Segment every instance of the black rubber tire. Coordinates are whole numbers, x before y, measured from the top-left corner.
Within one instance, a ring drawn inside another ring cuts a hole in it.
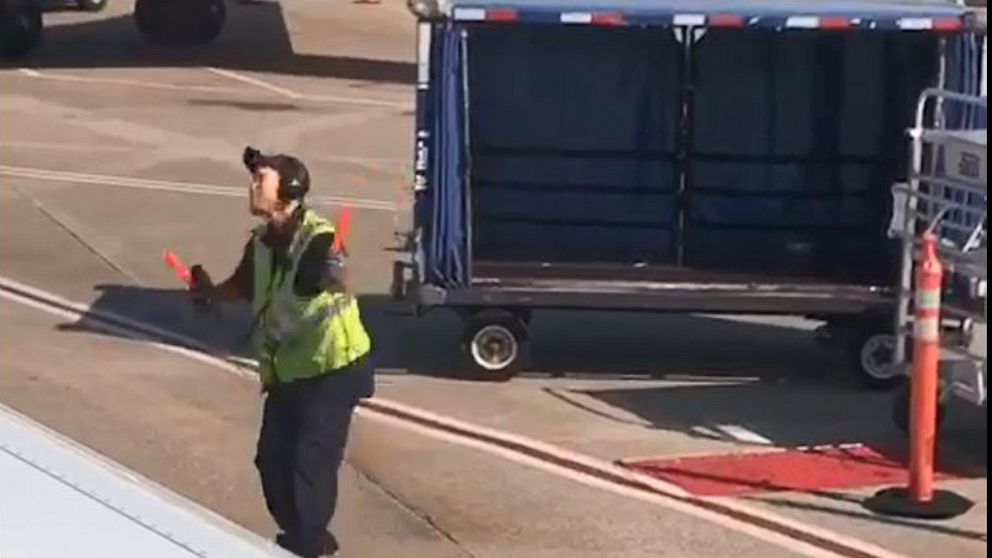
[[[0,5],[0,56],[4,59],[16,59],[26,56],[36,49],[42,40],[43,30],[43,23],[42,12],[38,5],[32,1],[20,2],[15,3],[7,0],[1,0]]]
[[[209,43],[218,37],[226,22],[226,6],[224,0],[137,0],[135,5],[134,20],[142,36],[150,43],[162,46],[179,47],[195,46]]]
[[[84,11],[91,12],[99,12],[106,8],[109,3],[109,0],[75,0],[77,7]]]
[[[515,316],[490,316],[480,315],[467,320],[463,341],[463,350],[466,356],[466,364],[473,379],[489,381],[507,381],[516,375],[527,360],[528,344],[525,322]],[[492,343],[495,343],[498,351],[504,352],[504,356],[497,361],[486,362],[484,352],[493,352]],[[490,342],[486,343],[487,338]]]
[[[894,396],[891,412],[894,425],[902,432],[908,434],[909,430],[911,391],[911,386],[909,382],[905,382],[896,392]],[[940,394],[938,394],[938,401],[936,421],[936,426],[938,430],[941,426],[946,416],[946,404]]]
[[[883,373],[882,367],[891,360],[891,350],[895,340],[888,317],[881,315],[866,315],[846,323],[839,323],[836,328],[840,333],[850,363],[849,367],[863,387],[870,390],[888,390],[905,383],[906,377],[902,372],[892,370],[890,374]]]

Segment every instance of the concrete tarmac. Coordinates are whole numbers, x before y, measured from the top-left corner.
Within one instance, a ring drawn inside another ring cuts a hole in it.
[[[396,316],[386,297],[398,231],[409,221],[415,25],[402,3],[358,4],[295,0],[229,5],[229,25],[217,43],[192,52],[162,51],[142,44],[122,2],[99,14],[63,12],[46,15],[46,44],[32,57],[0,73],[0,275],[100,310],[111,311],[195,338],[223,352],[244,356],[249,313],[244,304],[227,307],[219,318],[195,314],[160,256],[167,247],[221,279],[234,268],[254,221],[246,212],[247,177],[239,158],[245,144],[297,154],[309,165],[320,210],[334,218],[345,203],[355,210],[349,242],[353,282],[379,349],[378,395],[485,427],[500,429],[609,461],[628,457],[706,455],[825,443],[888,442],[900,438],[888,421],[890,394],[862,392],[845,372],[845,358],[817,347],[804,320],[547,313],[534,319],[534,364],[523,376],[505,384],[470,382],[461,377],[458,320],[442,312],[419,318]],[[823,555],[796,544],[781,544],[495,455],[359,416],[355,424],[342,477],[343,492],[335,522],[348,556],[385,557],[761,557]],[[0,298],[0,401],[262,535],[273,535],[252,464],[260,400],[256,385],[223,370],[100,330],[90,321],[60,316]],[[858,504],[869,490],[846,491],[844,499],[812,494],[760,494],[746,501],[794,520],[882,546],[895,556],[986,556],[985,474],[949,484],[979,502],[967,516],[939,526],[881,520],[865,513]],[[984,418],[967,410],[955,414],[948,439],[983,456]]]

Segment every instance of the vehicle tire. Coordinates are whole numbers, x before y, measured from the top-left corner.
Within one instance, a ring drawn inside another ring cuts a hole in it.
[[[3,0],[0,3],[0,56],[5,59],[14,59],[24,57],[34,50],[41,42],[43,31],[42,11],[35,2],[15,2]]]
[[[89,12],[98,12],[107,7],[109,0],[75,0],[76,5],[82,10]]]
[[[134,12],[135,23],[145,40],[156,45],[178,47],[201,45],[211,42],[220,34],[226,21],[226,6],[223,0],[137,0]]]
[[[468,358],[468,364],[475,379],[495,381],[506,381],[513,377],[519,370],[525,359],[527,345],[526,328],[521,320],[513,316],[508,317],[477,317],[470,320],[466,326],[464,348]]]
[[[900,368],[892,366],[892,352],[895,342],[895,335],[879,327],[871,327],[861,326],[852,335],[848,348],[852,368],[861,384],[868,389],[878,390],[890,389],[904,383],[906,377]]]
[[[893,402],[892,409],[892,420],[896,427],[903,433],[909,433],[911,394],[911,386],[909,382],[905,382],[896,392]],[[946,414],[946,404],[940,394],[938,394],[938,399],[936,421],[936,428],[939,429],[943,422]]]

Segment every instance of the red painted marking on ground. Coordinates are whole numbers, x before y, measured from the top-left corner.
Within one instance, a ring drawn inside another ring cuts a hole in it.
[[[642,460],[624,463],[628,467],[677,485],[697,496],[737,496],[760,492],[791,491],[805,492],[873,486],[906,484],[908,477],[905,461],[900,455],[884,454],[872,448],[860,445],[852,447],[834,447],[660,460]],[[936,473],[937,480],[960,478],[963,474],[952,474],[945,471]]]

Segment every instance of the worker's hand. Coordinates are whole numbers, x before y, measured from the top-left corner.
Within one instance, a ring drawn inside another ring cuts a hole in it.
[[[322,282],[324,290],[331,292],[343,292],[347,290],[346,286],[347,280],[347,269],[344,254],[343,254],[332,249],[327,255],[323,272]]]
[[[190,269],[191,277],[191,284],[188,292],[196,309],[202,311],[209,311],[213,304],[215,292],[215,287],[211,278],[202,265],[197,264]]]

